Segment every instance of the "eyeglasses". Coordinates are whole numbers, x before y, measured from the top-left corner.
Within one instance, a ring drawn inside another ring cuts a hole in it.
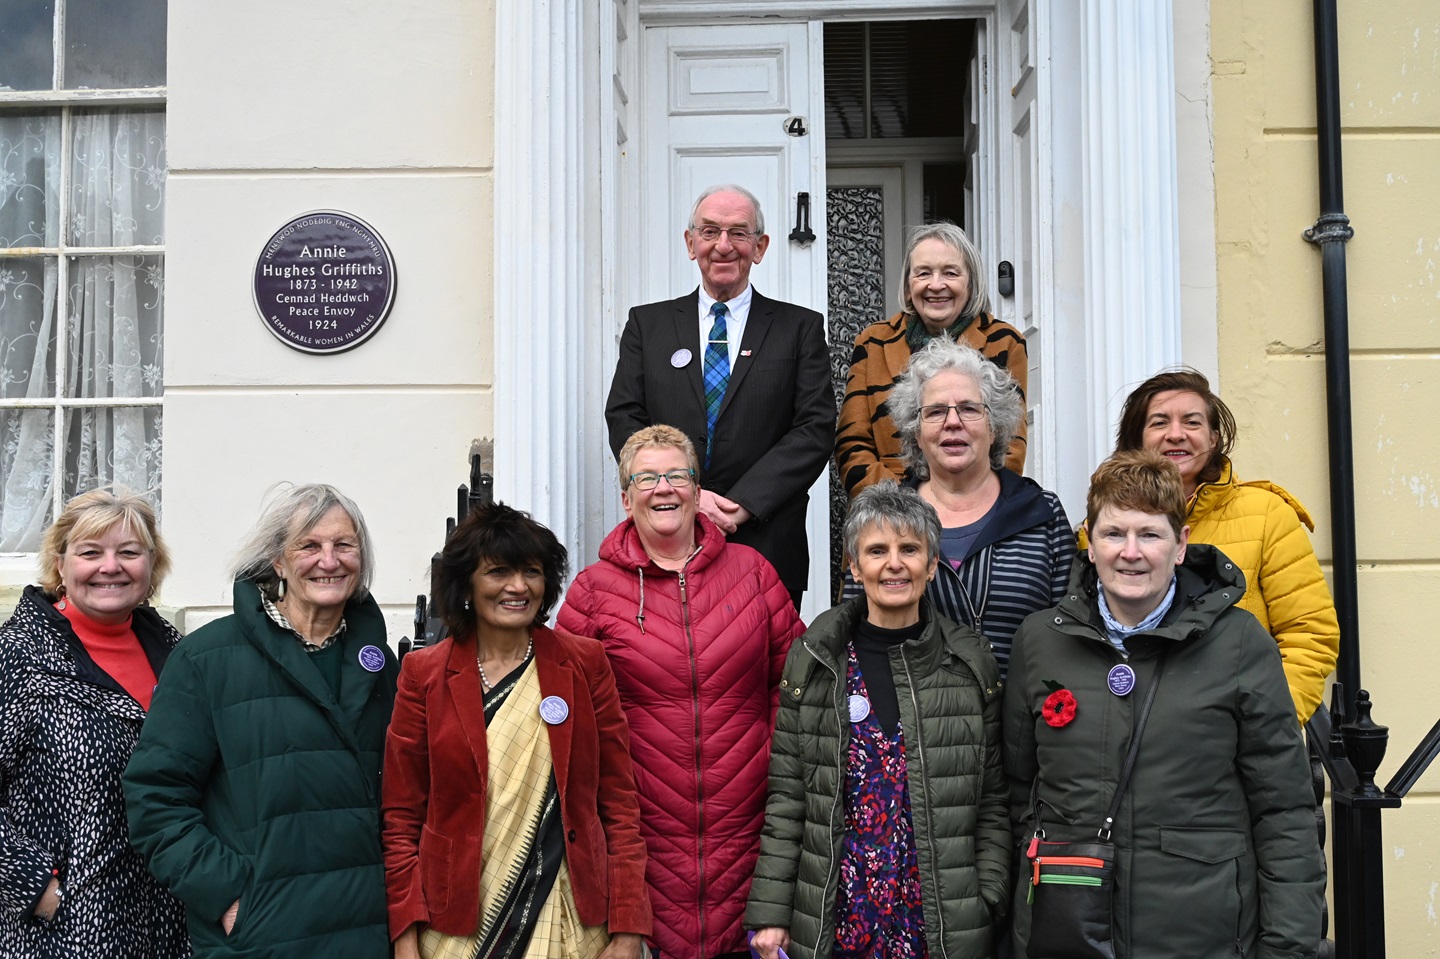
[[[673,488],[678,489],[688,487],[692,484],[695,473],[690,469],[676,469],[665,473],[645,472],[639,472],[631,475],[628,480],[627,485],[634,485],[636,489],[643,491],[655,490],[662,478]]]
[[[732,245],[740,246],[749,244],[756,239],[756,234],[744,228],[722,228],[711,225],[706,225],[695,230],[696,235],[702,240],[708,243],[718,242],[722,234],[728,234]]]
[[[965,402],[957,404],[938,404],[923,406],[920,410],[920,418],[923,423],[934,425],[943,424],[947,420],[949,413],[953,408],[961,422],[976,422],[986,417],[988,410],[988,405]]]

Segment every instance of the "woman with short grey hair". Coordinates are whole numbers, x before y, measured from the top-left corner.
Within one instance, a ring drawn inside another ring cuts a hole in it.
[[[899,290],[900,313],[866,328],[857,336],[838,426],[835,453],[841,479],[852,498],[860,490],[888,476],[900,480],[905,472],[900,437],[890,404],[891,391],[916,352],[935,339],[971,346],[999,369],[1008,372],[1019,390],[1022,410],[1028,370],[1025,339],[1013,326],[995,318],[990,312],[986,270],[974,244],[956,224],[942,221],[913,229],[907,244]],[[1006,450],[1005,464],[1018,473],[1023,471],[1026,451],[1024,419],[1020,418]]]
[[[1012,638],[1026,615],[1057,603],[1063,594],[1077,550],[1073,534],[1058,496],[1004,466],[1011,441],[1024,417],[1023,401],[1010,375],[967,346],[937,338],[914,356],[893,390],[890,401],[907,470],[904,482],[936,511],[942,531],[939,568],[928,592],[939,614],[973,628],[986,639],[1005,674]],[[842,597],[857,595],[860,588],[848,578]]]
[[[757,868],[745,917],[763,959],[776,959],[781,948],[797,959],[829,959],[833,956],[948,956],[954,959],[987,959],[992,955],[993,923],[1006,914],[1011,861],[1007,787],[1000,766],[1000,677],[995,661],[976,632],[936,614],[926,595],[926,583],[936,575],[941,531],[935,513],[914,490],[886,481],[863,490],[853,503],[843,532],[853,574],[863,593],[820,616],[792,648],[786,662],[771,753],[769,794]]]
[[[235,563],[233,614],[199,628],[176,649],[157,688],[151,714],[124,777],[131,840],[156,876],[185,906],[196,957],[262,955],[283,959],[313,956],[320,941],[326,954],[381,959],[391,956],[380,832],[380,769],[399,668],[387,645],[383,615],[368,589],[375,563],[364,519],[354,502],[328,484],[305,484],[278,491],[244,540]]]

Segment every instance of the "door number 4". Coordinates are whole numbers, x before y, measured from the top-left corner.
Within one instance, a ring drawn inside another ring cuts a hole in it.
[[[783,122],[783,128],[787,135],[793,137],[805,137],[808,133],[805,118],[801,116],[792,116],[786,118]]]

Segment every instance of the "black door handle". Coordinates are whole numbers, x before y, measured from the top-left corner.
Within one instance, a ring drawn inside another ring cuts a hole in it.
[[[796,199],[796,225],[789,235],[790,241],[802,245],[807,245],[815,240],[816,236],[810,227],[810,196],[808,192],[798,192]]]

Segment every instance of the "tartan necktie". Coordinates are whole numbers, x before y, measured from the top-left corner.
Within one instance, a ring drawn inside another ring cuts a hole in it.
[[[723,302],[716,302],[710,312],[715,319],[708,336],[704,359],[703,376],[705,392],[707,424],[707,439],[705,465],[709,468],[713,449],[715,424],[727,389],[730,372],[728,353],[728,339],[726,317],[729,310]]]

